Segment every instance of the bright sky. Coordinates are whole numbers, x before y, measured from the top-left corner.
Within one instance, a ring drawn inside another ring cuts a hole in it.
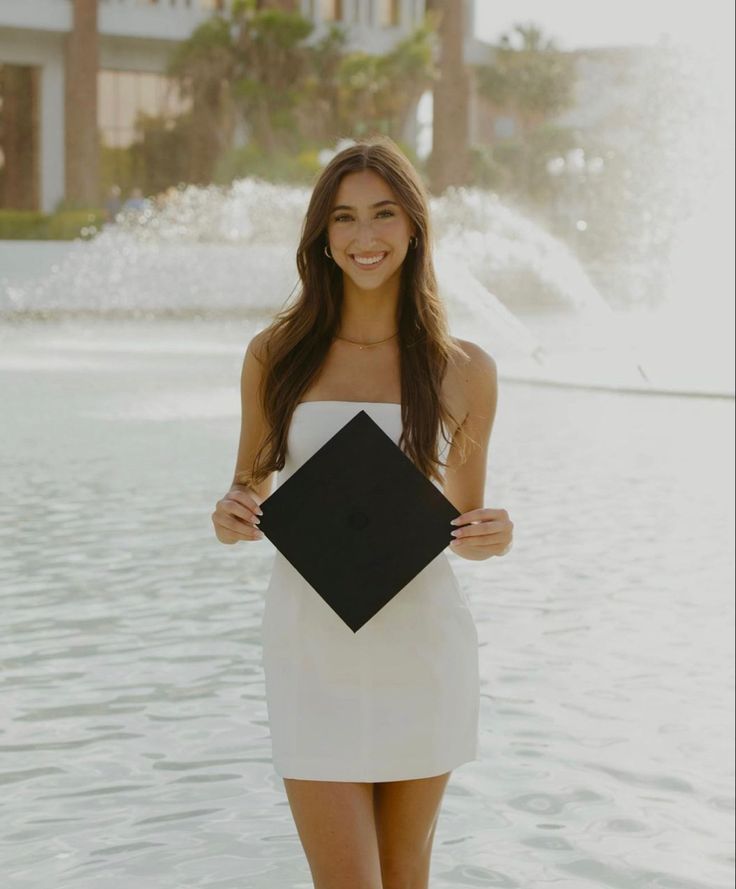
[[[704,46],[721,45],[719,50],[733,52],[734,34],[734,0],[619,0],[510,0],[476,0],[475,32],[479,38],[495,43],[502,32],[510,32],[512,24],[531,22],[540,25],[545,35],[554,39],[560,49],[569,50],[585,47],[657,44],[662,35],[668,35],[671,43]]]

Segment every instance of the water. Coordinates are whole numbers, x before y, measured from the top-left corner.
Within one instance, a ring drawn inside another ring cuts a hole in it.
[[[476,341],[503,362],[507,377],[522,380],[641,392],[684,393],[733,398],[734,314],[733,263],[729,263],[733,221],[727,224],[724,191],[704,194],[700,212],[681,221],[664,291],[650,303],[627,304],[625,291],[618,294],[615,308],[601,294],[574,253],[535,222],[493,195],[478,189],[460,189],[431,200],[434,254],[440,292],[447,305],[453,334]],[[92,240],[68,245],[0,242],[0,320],[75,317],[246,317],[277,312],[298,287],[295,252],[309,193],[306,189],[245,179],[228,189],[191,187],[168,194],[160,207],[105,229]],[[653,255],[646,260],[659,268],[662,257]],[[621,270],[610,269],[615,282]]]
[[[214,538],[209,515],[231,479],[239,429],[239,378],[243,349],[263,318],[110,318],[6,319],[0,330],[0,385],[4,433],[0,440],[0,572],[3,593],[2,874],[7,889],[119,887],[293,889],[312,885],[280,778],[272,770],[259,637],[263,600],[274,550],[268,541],[225,547]],[[506,558],[471,563],[447,551],[478,625],[482,682],[480,760],[453,771],[437,827],[432,866],[432,889],[472,887],[666,889],[728,889],[734,885],[733,401],[537,386],[506,379],[502,361],[500,399],[490,450],[485,504],[507,507],[515,523],[515,546]]]

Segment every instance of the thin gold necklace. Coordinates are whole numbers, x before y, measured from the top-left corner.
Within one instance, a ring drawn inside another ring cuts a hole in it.
[[[337,336],[337,334],[335,338],[354,344],[358,345],[361,350],[374,346],[387,341],[391,339],[397,335],[398,331],[392,335],[385,339],[371,343],[362,343],[345,338],[346,337]]]

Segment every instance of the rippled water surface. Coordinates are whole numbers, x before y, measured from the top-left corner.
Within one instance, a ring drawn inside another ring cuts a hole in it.
[[[264,595],[274,551],[268,540],[225,548],[213,536],[209,514],[232,476],[239,424],[239,376],[244,346],[256,328],[246,322],[67,322],[6,326],[0,329],[3,434],[0,438],[0,574],[3,595],[1,764],[3,823],[0,851],[4,887],[290,889],[312,885],[280,778],[272,771],[259,637]],[[503,380],[490,454],[486,505],[507,507],[515,523],[515,546],[506,558],[473,563],[448,553],[478,624],[482,681],[480,761],[458,767],[448,785],[434,843],[432,887],[731,889],[734,883],[733,660],[733,402],[529,386]]]

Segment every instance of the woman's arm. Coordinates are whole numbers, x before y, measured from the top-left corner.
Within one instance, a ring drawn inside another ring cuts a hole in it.
[[[453,552],[471,560],[481,560],[506,553],[511,546],[513,535],[513,525],[505,509],[483,507],[489,442],[496,412],[498,393],[496,361],[479,346],[469,341],[461,341],[461,347],[470,356],[459,377],[464,394],[467,411],[462,427],[474,441],[468,445],[469,452],[463,464],[453,441],[448,457],[444,489],[445,495],[461,513],[454,524],[467,526],[454,531],[455,540],[451,545]]]
[[[258,394],[262,376],[261,349],[263,345],[263,331],[253,337],[246,350],[241,375],[241,423],[239,443],[231,490],[246,490],[248,486],[235,482],[241,472],[249,474],[252,469],[256,453],[268,433],[267,423],[262,411]],[[258,495],[259,502],[265,499],[270,495],[275,473],[271,473],[267,478],[250,488]]]
[[[229,490],[217,503],[211,517],[217,538],[223,543],[232,544],[242,540],[249,541],[263,538],[263,533],[258,530],[260,503],[269,495],[274,473],[256,485],[248,485],[237,481],[241,472],[247,477],[251,473],[256,453],[267,433],[267,424],[263,415],[258,394],[262,370],[261,362],[258,356],[261,343],[261,334],[257,334],[248,345],[244,359],[241,375],[241,425],[239,443],[233,480]]]

